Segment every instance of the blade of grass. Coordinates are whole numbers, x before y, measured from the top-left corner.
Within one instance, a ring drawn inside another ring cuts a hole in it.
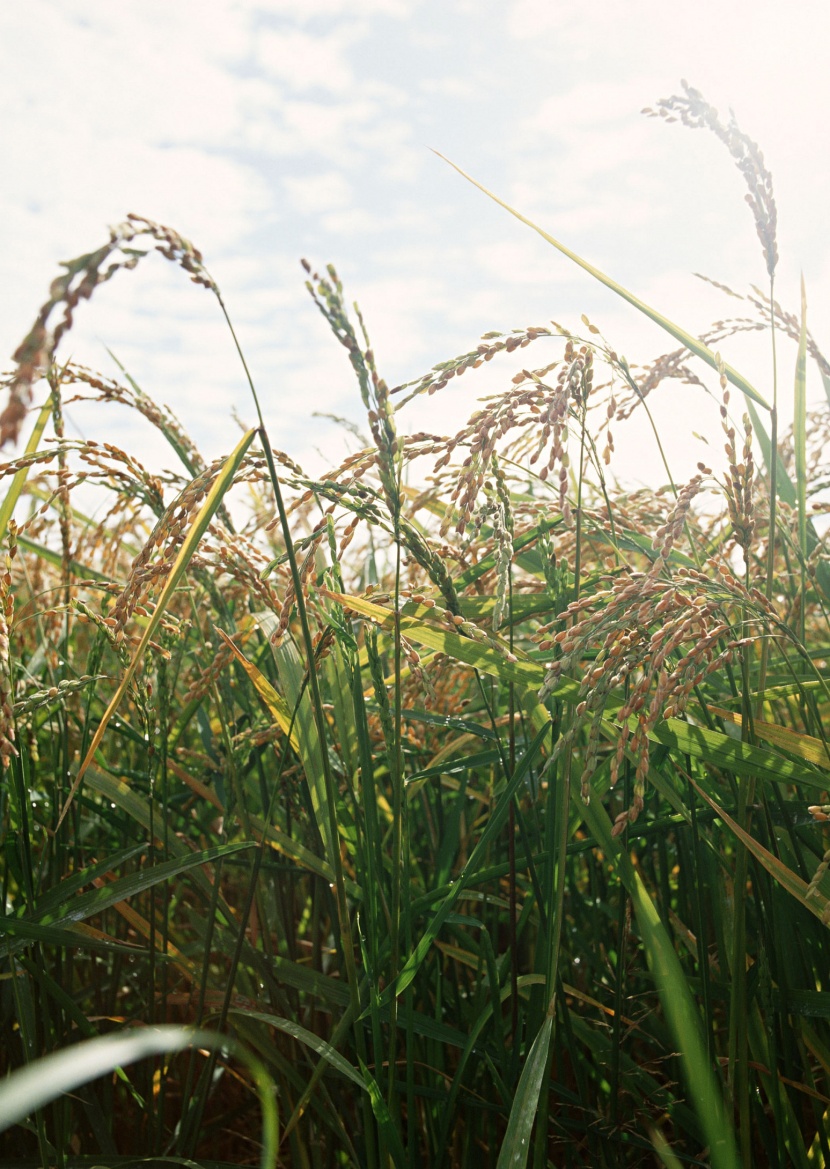
[[[134,944],[123,942],[83,923],[72,923],[66,928],[54,925],[46,925],[25,919],[5,917],[0,920],[0,933],[12,940],[0,942],[0,959],[4,959],[20,950],[30,947],[33,942],[59,947],[107,952],[119,952],[134,957],[149,954],[148,950]]]
[[[596,279],[640,311],[714,369],[719,369],[714,352],[707,346],[657,311],[646,304],[612,279],[578,255],[490,191],[438,151],[433,151],[466,179],[517,219],[536,232],[544,239]],[[741,374],[726,364],[725,369],[727,378],[748,397],[765,409],[770,410],[768,403]]]
[[[549,733],[549,726],[544,726],[528,746],[509,783],[503,790],[469,859],[430,922],[401,970],[396,983],[388,987],[381,997],[381,1003],[387,1003],[393,995],[398,996],[410,985],[441,927],[451,912],[461,893],[475,875],[488,852],[492,839],[501,829],[506,819],[510,804],[521,784],[526,781],[531,766],[539,752],[545,738]]]
[[[364,1076],[365,1086],[370,1098],[372,1108],[379,1130],[382,1134],[388,1148],[395,1169],[406,1169],[407,1159],[402,1140],[394,1120],[384,1099],[375,1077],[371,1073],[365,1063],[361,1060],[361,1069]]]
[[[236,645],[230,636],[216,626],[216,631],[221,639],[232,652],[254,685],[257,691],[283,732],[287,733],[292,721],[290,706],[278,693],[265,676],[242,652]],[[299,741],[295,730],[290,741],[294,750],[299,752]]]
[[[176,1054],[192,1047],[228,1052],[248,1069],[254,1081],[262,1109],[262,1151],[260,1161],[261,1169],[275,1169],[277,1162],[278,1134],[278,1116],[273,1081],[261,1062],[235,1039],[210,1032],[171,1025],[159,1027],[136,1029],[131,1032],[105,1036],[75,1044],[64,1050],[44,1057],[13,1073],[0,1083],[0,1132],[18,1124],[50,1102],[105,1074],[152,1056]]]
[[[25,550],[32,553],[51,566],[58,569],[62,564],[62,558],[60,553],[24,535],[19,535],[18,540],[19,545]],[[111,583],[111,577],[95,568],[81,562],[72,557],[68,562],[71,570],[75,575],[99,581],[106,584]]]
[[[692,781],[696,790],[716,812],[718,816],[779,884],[825,925],[830,912],[830,899],[816,889],[810,897],[807,896],[808,884],[750,835],[696,783]]]
[[[84,759],[81,764],[59,818],[56,828],[60,827],[86,771],[102,741],[109,722],[119,705],[148,645],[151,640],[172,597],[202,537],[228,489],[257,431],[252,429],[245,434],[224,464],[183,542],[152,615],[149,620],[136,650],[107,709],[100,722]]]
[[[12,516],[30,469],[29,467],[23,467],[15,473],[0,507],[0,543],[4,539],[8,524]],[[36,420],[35,425],[24,452],[24,458],[36,451],[46,425],[52,411],[51,398],[42,407]]]
[[[364,1090],[366,1086],[362,1077],[355,1069],[331,1044],[294,1021],[268,1013],[238,1008],[232,1008],[229,1013],[261,1021],[302,1043],[317,1054],[336,1071]]]
[[[711,1151],[713,1169],[737,1169],[740,1164],[733,1131],[725,1112],[722,1095],[708,1060],[705,1041],[701,1033],[700,1018],[684,973],[666,930],[639,873],[619,843],[611,838],[611,824],[605,809],[597,800],[581,807],[584,819],[604,855],[616,868],[630,895],[645,947],[649,967],[655,980],[667,1021],[681,1058],[689,1094]]]
[[[361,995],[354,954],[354,944],[342,862],[339,846],[339,831],[336,816],[335,785],[331,770],[326,737],[326,720],[319,687],[314,649],[301,576],[270,439],[264,420],[257,392],[244,354],[223,299],[217,290],[217,298],[241,362],[255,406],[259,422],[258,433],[265,458],[291,574],[298,617],[300,621],[310,693],[310,700],[321,756],[326,810],[330,817],[327,832],[332,845],[331,861],[334,869],[334,888],[339,938],[349,991],[352,1011],[356,1021],[355,1038],[359,1056],[365,1062],[366,1050],[365,1037],[357,1020],[361,1003]],[[373,1140],[367,1135],[368,1169],[375,1169],[376,1158]]]
[[[254,841],[238,841],[197,852],[188,852],[183,856],[178,856],[108,882],[99,888],[71,897],[60,908],[64,911],[53,921],[56,925],[83,920],[88,917],[102,912],[111,905],[139,895],[161,881],[172,878],[199,866],[208,865],[220,859],[254,847]],[[44,924],[48,923],[50,919],[46,917]]]
[[[830,754],[827,744],[820,739],[786,727],[753,719],[752,723],[754,733],[758,738],[763,739],[793,754],[818,767],[827,768],[830,764]],[[742,723],[742,715],[713,705],[708,705],[709,711],[722,719],[740,727]]]
[[[752,745],[722,733],[672,718],[658,723],[648,738],[719,768],[775,782],[790,780],[823,789],[828,781],[821,771],[806,770],[795,762],[770,750]],[[535,727],[547,722],[547,713],[528,691],[538,689],[544,676],[544,668],[536,663],[524,660],[510,662],[495,650],[451,631],[401,614],[401,632],[408,638],[503,681],[514,681],[523,687],[528,708],[532,705]],[[393,615],[389,609],[356,596],[326,593],[331,598],[378,623],[385,630],[392,631]],[[557,684],[554,696],[568,704],[579,700],[579,683],[563,676]],[[609,714],[622,703],[621,699],[606,706]],[[608,724],[614,735],[618,734],[616,724]]]
[[[808,549],[806,507],[807,485],[806,430],[806,412],[807,305],[804,278],[802,273],[801,282],[801,315],[799,343],[795,375],[793,437],[798,518],[799,543],[801,550],[801,598],[799,629],[801,642],[805,643],[806,573],[805,560],[809,553]]]
[[[547,1068],[554,1021],[553,1016],[547,1015],[534,1041],[521,1075],[511,1109],[508,1125],[498,1158],[497,1169],[524,1169],[530,1148],[530,1137]]]
[[[788,473],[780,452],[776,454],[776,486],[778,497],[793,508],[797,508],[797,489]],[[754,432],[758,437],[765,467],[769,471],[771,464],[771,439],[751,401],[747,401],[747,408],[751,418]],[[824,558],[819,558],[815,565],[816,575],[825,597],[830,598],[830,568]],[[806,541],[807,555],[812,554],[818,542],[818,538],[813,521],[807,518],[806,531]]]
[[[295,733],[311,802],[328,863],[335,869],[334,853],[339,847],[336,803],[332,785],[326,781],[327,761],[325,757],[328,747],[326,739],[321,737],[320,728],[314,712],[312,697],[305,683],[304,663],[292,638],[287,635],[280,645],[270,645],[281,683],[290,707],[297,707]],[[270,613],[259,619],[266,635],[270,635],[277,619]]]

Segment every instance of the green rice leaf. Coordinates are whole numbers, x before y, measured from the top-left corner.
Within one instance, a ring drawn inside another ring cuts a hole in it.
[[[532,765],[550,731],[548,725],[539,730],[518,763],[514,774],[500,796],[466,864],[431,920],[403,967],[395,984],[387,988],[381,998],[381,1003],[388,1003],[393,996],[399,996],[413,980],[440,929],[452,911],[460,895],[475,875],[487,856],[493,839],[501,829],[506,819],[510,804],[519,788],[526,780]]]
[[[703,762],[738,775],[755,776],[768,782],[785,782],[798,783],[821,789],[827,787],[828,779],[826,773],[788,758],[767,748],[749,744],[720,732],[675,719],[670,719],[657,724],[649,738],[676,749]]]
[[[605,809],[597,800],[582,808],[584,819],[606,857],[614,865],[630,896],[645,947],[649,967],[654,977],[668,1023],[681,1058],[689,1095],[710,1148],[712,1169],[738,1169],[739,1161],[733,1130],[726,1115],[720,1089],[708,1060],[701,1030],[701,1021],[681,965],[656,908],[640,876],[620,843],[611,837],[611,824]],[[574,780],[574,796],[579,788]]]
[[[808,556],[806,506],[807,484],[806,435],[806,381],[807,329],[806,322],[807,306],[804,279],[802,273],[801,284],[801,317],[799,343],[795,374],[793,435],[798,516],[799,542],[803,556]]]
[[[522,1072],[512,1106],[505,1136],[498,1158],[497,1169],[525,1169],[530,1146],[530,1138],[545,1074],[547,1068],[554,1021],[552,1016],[547,1015],[534,1041]]]
[[[262,1138],[261,1169],[275,1169],[277,1162],[278,1134],[278,1115],[273,1081],[261,1062],[235,1039],[210,1032],[177,1026],[161,1026],[136,1029],[81,1042],[37,1060],[10,1075],[0,1083],[0,1132],[18,1124],[53,1100],[72,1092],[88,1082],[122,1067],[153,1056],[175,1054],[193,1047],[228,1053],[248,1068],[254,1081],[262,1109]]]
[[[335,879],[332,867],[325,859],[318,856],[308,848],[279,829],[271,825],[266,826],[261,818],[251,815],[250,822],[253,831],[263,837],[270,847],[293,861],[298,865],[319,876],[329,884]],[[360,886],[346,878],[346,887],[350,895],[358,899],[362,899],[362,892]]]
[[[285,700],[281,697],[258,667],[248,659],[236,645],[232,638],[220,628],[216,627],[216,632],[224,643],[232,652],[254,685],[257,691],[283,732],[287,734],[292,723],[291,712]],[[300,750],[295,730],[291,738],[292,748]]]
[[[808,898],[807,891],[809,887],[806,882],[765,848],[747,832],[696,783],[692,781],[696,790],[716,812],[719,817],[777,882],[807,909],[825,924],[830,916],[830,900],[817,889]]]
[[[325,848],[327,861],[334,872],[334,849],[340,845],[334,838],[324,767],[323,752],[328,750],[328,744],[320,739],[309,688],[305,684],[306,672],[303,660],[290,634],[277,646],[271,645],[281,684],[287,698],[286,707],[297,710],[294,726],[294,731],[320,836]],[[273,614],[263,614],[257,619],[268,637],[277,623]]]
[[[780,499],[795,509],[798,504],[798,491],[789,475],[779,450],[776,454],[777,465],[776,474],[777,493]],[[747,400],[747,408],[751,418],[754,431],[759,440],[765,467],[769,470],[772,456],[770,438],[752,402]],[[830,567],[824,558],[819,558],[815,565],[817,579],[826,598],[830,599]],[[808,519],[806,523],[806,555],[811,555],[815,549],[818,542],[818,537],[812,520]],[[830,387],[830,379],[821,374],[825,380],[825,388]]]
[[[720,1089],[708,1062],[701,1029],[700,1018],[675,950],[639,874],[634,870],[628,887],[646,950],[649,966],[656,982],[665,1014],[679,1051],[690,1095],[695,1105],[699,1120],[710,1144],[712,1165],[717,1169],[738,1169],[739,1161],[733,1132],[725,1111]]]
[[[379,1128],[385,1139],[393,1161],[397,1169],[406,1169],[407,1159],[400,1135],[390,1113],[376,1080],[361,1059],[360,1063],[366,1089],[370,1097],[373,1112]]]
[[[29,473],[30,467],[22,467],[14,475],[0,507],[0,543],[4,540],[7,528]],[[43,405],[38,415],[31,435],[24,452],[24,457],[32,454],[36,451],[52,409],[51,397]]]
[[[176,589],[212,518],[233,481],[235,475],[256,433],[256,429],[250,429],[242,438],[220,471],[183,542],[152,615],[148,621],[138,646],[105,713],[102,718],[79,769],[58,821],[58,828],[65,817],[74,795],[95,755],[101,743],[110,720],[117,709]]]
[[[46,946],[66,947],[74,949],[108,952],[118,952],[134,956],[145,955],[149,952],[142,947],[123,942],[82,923],[72,923],[66,926],[44,924],[26,919],[7,917],[0,918],[0,934],[6,935],[7,940],[0,942],[0,958],[4,959],[35,943]]]
[[[163,881],[168,880],[203,865],[209,865],[220,859],[255,847],[255,841],[243,841],[218,846],[197,852],[188,851],[185,855],[162,861],[107,883],[86,893],[71,898],[61,907],[63,911],[57,920],[59,924],[84,920],[120,902],[136,897]]]
[[[14,938],[51,944],[106,950],[127,950],[135,955],[136,947],[122,945],[99,930],[81,930],[73,932],[75,924],[137,896],[160,883],[227,856],[255,846],[253,842],[238,842],[197,852],[189,852],[145,868],[80,895],[68,895],[66,900],[55,907],[50,906],[48,915],[31,918],[0,917],[0,934],[6,933]],[[7,943],[0,946],[0,958],[21,946]]]
[[[776,724],[768,723],[758,719],[753,719],[753,731],[755,736],[798,756],[814,766],[830,768],[830,753],[827,745],[819,738]],[[738,713],[710,705],[708,709],[719,717],[739,727],[742,725],[742,716]]]
[[[747,409],[751,419],[754,433],[758,438],[765,468],[769,471],[772,455],[771,440],[760,416],[751,401],[747,401]],[[780,499],[791,506],[796,506],[796,490],[779,451],[776,454],[777,465],[776,474],[777,493]]]
[[[352,1065],[328,1043],[317,1035],[291,1020],[259,1011],[234,1008],[230,1013],[261,1021],[304,1044],[327,1062],[337,1071],[362,1089],[366,1087],[364,1080]]]
[[[639,299],[622,286],[565,246],[486,188],[439,152],[434,152],[466,179],[521,222],[537,232],[540,236],[596,279],[640,311],[714,369],[719,369],[714,352],[699,340]],[[741,374],[726,364],[725,372],[728,379],[748,397],[766,410],[770,409],[768,403]]]
[[[63,561],[61,553],[38,542],[25,535],[18,535],[18,542],[21,548],[35,555],[54,568],[62,568]],[[75,575],[99,581],[103,583],[110,583],[111,578],[99,570],[81,562],[74,558],[70,558],[69,563],[70,569]]]

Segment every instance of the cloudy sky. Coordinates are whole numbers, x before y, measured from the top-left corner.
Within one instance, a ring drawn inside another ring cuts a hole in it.
[[[309,300],[298,259],[335,263],[350,295],[361,303],[384,376],[391,385],[415,377],[437,362],[473,347],[483,331],[559,321],[576,329],[584,311],[631,362],[644,361],[672,347],[668,339],[458,176],[429,149],[438,149],[564,242],[693,332],[734,311],[735,304],[693,276],[698,271],[743,291],[766,276],[740,174],[715,137],[641,116],[641,108],[679,91],[684,77],[760,143],[774,178],[779,214],[779,298],[797,311],[799,271],[806,278],[811,326],[820,345],[830,348],[830,235],[827,229],[830,7],[825,0],[795,0],[786,12],[771,0],[703,0],[683,6],[660,0],[76,0],[9,0],[0,7],[0,347],[5,367],[57,274],[57,262],[90,250],[131,210],[170,224],[196,243],[222,289],[260,390],[274,444],[313,465],[317,450],[339,459],[345,442],[334,425],[311,417],[313,410],[362,417],[347,361]],[[210,457],[229,450],[236,430],[231,411],[251,422],[253,413],[233,347],[211,297],[158,257],[99,289],[60,352],[113,374],[108,345],[148,393],[171,406]],[[505,361],[427,401],[409,425],[444,431],[470,414],[477,394],[503,385],[523,362]],[[676,474],[683,477],[706,452],[688,436],[706,407],[698,391],[669,382],[655,410],[671,434]],[[124,442],[151,462],[162,456],[153,438],[112,407],[73,418],[86,435]],[[620,474],[636,479],[657,465],[648,437],[635,429],[617,436]],[[768,347],[724,344],[724,356],[769,394]],[[794,355],[783,348],[781,381],[791,384]]]

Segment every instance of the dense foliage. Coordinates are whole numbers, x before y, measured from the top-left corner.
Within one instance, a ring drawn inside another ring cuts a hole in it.
[[[441,1166],[830,1165],[830,884],[821,821],[830,817],[827,737],[830,568],[824,530],[829,410],[806,411],[806,363],[817,363],[830,402],[830,368],[800,318],[774,300],[775,212],[771,181],[756,145],[688,88],[656,112],[716,131],[747,181],[771,288],[744,297],[746,314],[695,339],[592,268],[591,272],[659,322],[682,346],[635,372],[585,317],[582,337],[554,325],[486,335],[472,350],[391,391],[380,377],[360,312],[347,306],[336,271],[308,272],[310,294],[352,362],[370,433],[342,465],[315,479],[270,443],[264,425],[244,435],[228,459],[207,465],[177,420],[133,383],[55,360],[75,309],[103,282],[156,248],[224,303],[197,250],[170,229],[133,216],[100,248],[67,265],[17,355],[1,432],[7,441],[34,415],[29,445],[4,466],[0,526],[7,551],[0,604],[0,732],[4,915],[0,920],[0,1029],[2,1152],[5,1164],[256,1163],[292,1166]],[[614,432],[672,377],[719,401],[727,467],[653,490],[623,491],[613,477]],[[135,409],[167,438],[179,471],[154,474],[129,450],[65,437],[64,409],[79,398]],[[501,354],[516,354],[504,391],[485,399],[457,435],[406,432],[406,404]],[[711,348],[747,328],[790,334],[799,344],[793,426],[779,428],[775,371],[762,394]]]

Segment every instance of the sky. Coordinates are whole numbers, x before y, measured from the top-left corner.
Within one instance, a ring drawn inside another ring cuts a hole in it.
[[[433,152],[438,150],[574,250],[693,333],[742,307],[693,275],[700,272],[742,292],[767,278],[741,176],[715,136],[641,116],[642,108],[679,91],[683,77],[760,144],[774,181],[779,216],[777,295],[786,308],[798,312],[801,271],[807,286],[809,322],[820,348],[830,349],[830,238],[827,217],[830,8],[824,0],[795,0],[786,11],[770,0],[703,0],[683,6],[664,0],[224,0],[7,0],[0,8],[0,370],[10,363],[63,260],[93,249],[129,211],[169,224],[197,245],[223,293],[261,396],[272,443],[312,469],[344,455],[348,440],[339,426],[314,414],[334,413],[362,424],[362,407],[347,358],[309,299],[299,261],[334,265],[364,314],[382,374],[390,385],[416,378],[437,362],[474,348],[483,332],[557,322],[576,330],[585,312],[629,362],[645,362],[674,346],[669,338],[471,186]],[[114,376],[110,348],[148,394],[172,408],[209,458],[228,452],[254,413],[238,359],[214,299],[158,256],[98,289],[58,352]],[[678,480],[692,474],[697,460],[717,458],[691,435],[707,426],[718,449],[716,414],[700,391],[671,381],[653,403]],[[404,427],[449,433],[470,415],[479,395],[505,388],[528,357],[498,360],[419,404]],[[173,464],[154,434],[119,406],[71,410],[68,431],[123,444],[153,467]],[[616,473],[629,484],[664,479],[654,443],[642,426],[616,432]],[[760,336],[722,344],[723,356],[771,397],[768,340]],[[785,422],[796,354],[782,345],[779,364]],[[554,358],[558,342],[540,342],[536,365]]]

